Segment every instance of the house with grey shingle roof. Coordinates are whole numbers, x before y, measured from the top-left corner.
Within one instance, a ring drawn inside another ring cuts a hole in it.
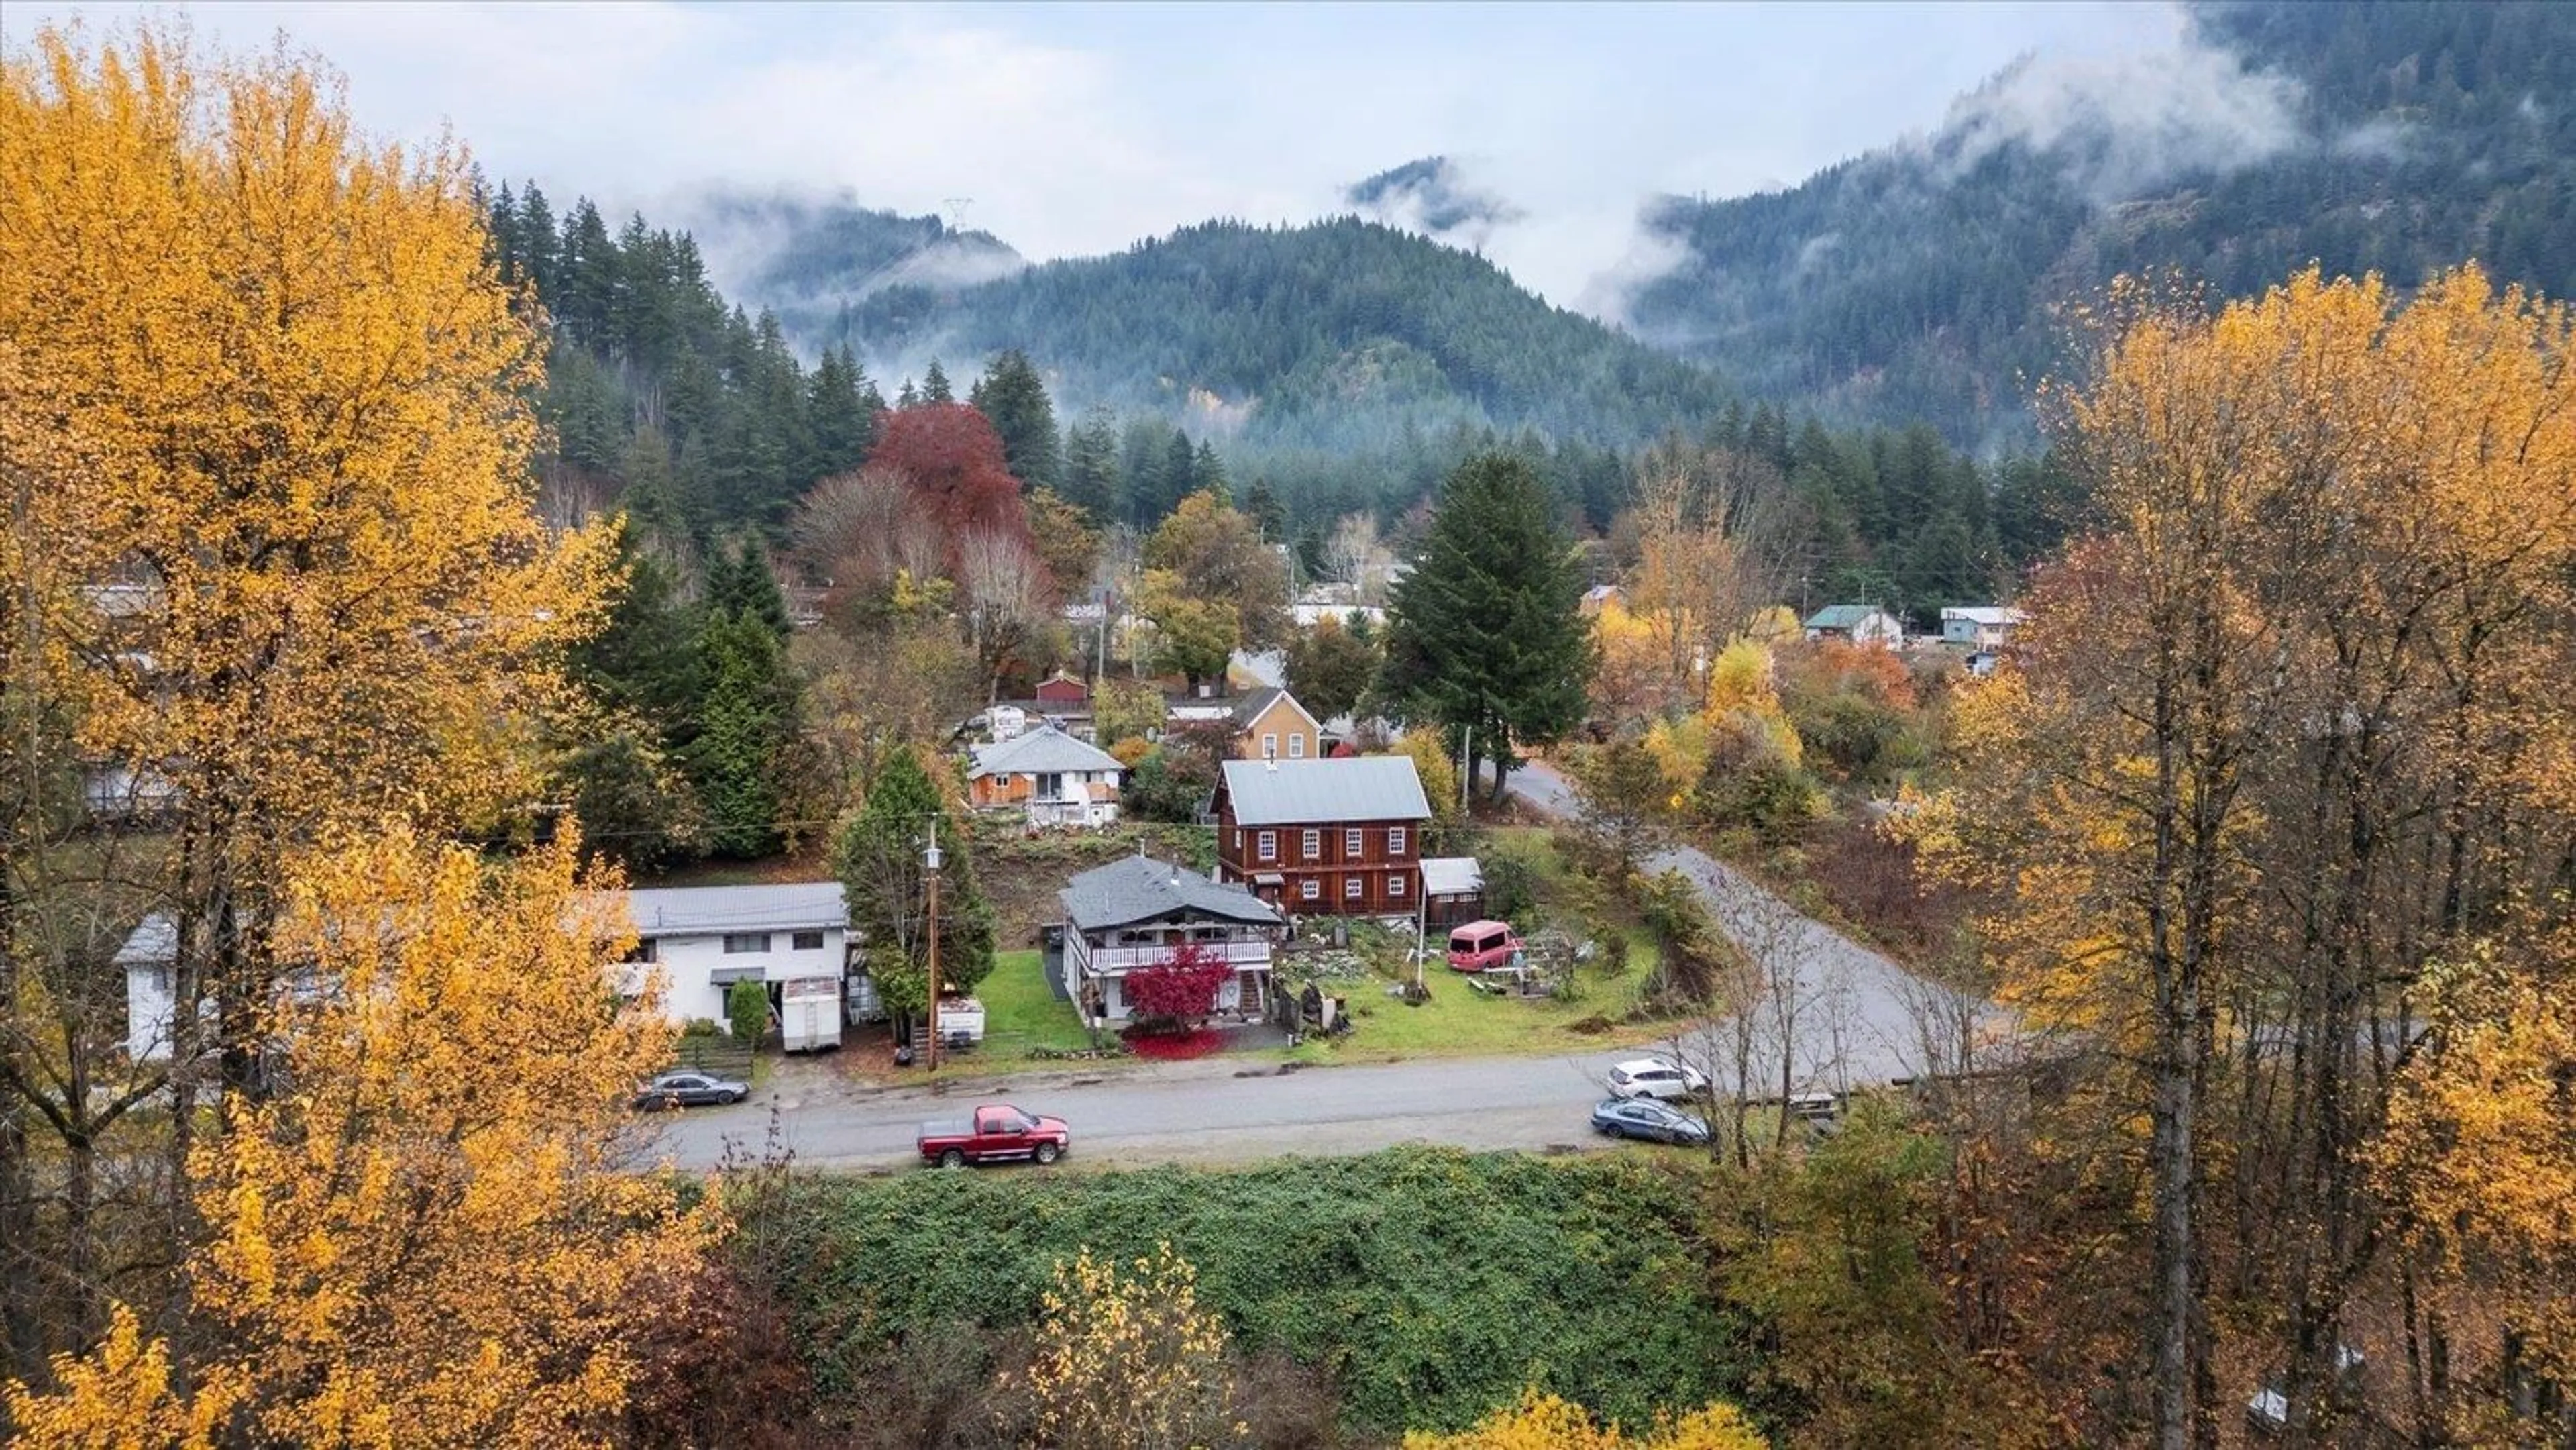
[[[1902,648],[1904,635],[1902,622],[1880,606],[1863,604],[1837,604],[1820,609],[1801,623],[1806,640],[1834,639],[1857,645],[1873,645],[1891,650]]]
[[[1278,911],[1241,887],[1221,883],[1188,868],[1138,855],[1077,875],[1058,893],[1064,927],[1060,970],[1065,990],[1092,1026],[1130,1015],[1122,984],[1129,972],[1168,961],[1184,941],[1232,966],[1235,973],[1219,991],[1217,1011],[1249,1018],[1263,1014],[1269,1001],[1273,946],[1286,921]]]
[[[1097,828],[1116,821],[1123,766],[1114,756],[1049,724],[1003,741],[974,747],[968,781],[970,800],[978,807],[1023,806],[1031,823]]]
[[[1264,900],[1298,915],[1414,916],[1421,901],[1421,832],[1432,813],[1410,756],[1380,755],[1313,760],[1226,760],[1212,802],[1218,829],[1219,880],[1247,886]]]

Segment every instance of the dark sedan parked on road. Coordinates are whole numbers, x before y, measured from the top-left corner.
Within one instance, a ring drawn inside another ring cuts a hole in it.
[[[743,1100],[750,1091],[749,1084],[694,1070],[676,1070],[663,1073],[650,1080],[636,1094],[633,1105],[639,1110],[649,1110],[731,1104]]]
[[[1612,1098],[1602,1101],[1591,1113],[1591,1124],[1595,1131],[1614,1138],[1630,1138],[1687,1146],[1705,1145],[1711,1136],[1708,1126],[1699,1118],[1651,1098]]]

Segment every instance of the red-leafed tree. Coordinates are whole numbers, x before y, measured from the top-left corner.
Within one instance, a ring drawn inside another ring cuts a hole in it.
[[[1019,481],[1009,473],[1001,440],[985,416],[971,406],[951,403],[922,405],[889,414],[867,464],[894,468],[907,479],[920,506],[939,521],[948,542],[952,572],[962,540],[979,533],[1004,535],[1025,542],[1029,539]]]
[[[1186,1031],[1196,1026],[1214,1010],[1221,989],[1234,970],[1230,963],[1196,942],[1182,942],[1159,962],[1131,971],[1124,980],[1124,994],[1131,1010],[1145,1030]]]

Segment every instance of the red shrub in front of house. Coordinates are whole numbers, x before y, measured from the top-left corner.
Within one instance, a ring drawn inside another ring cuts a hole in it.
[[[1166,1061],[1192,1060],[1212,1054],[1224,1046],[1225,1034],[1219,1030],[1206,1028],[1176,1032],[1129,1028],[1121,1036],[1136,1056],[1149,1060]]]
[[[1183,942],[1159,962],[1131,971],[1124,979],[1123,994],[1139,1024],[1133,1031],[1138,1036],[1189,1031],[1211,1013],[1226,981],[1233,975],[1233,966],[1196,943]]]

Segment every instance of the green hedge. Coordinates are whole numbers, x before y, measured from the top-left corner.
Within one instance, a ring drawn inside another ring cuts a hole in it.
[[[1333,1374],[1352,1424],[1375,1429],[1464,1427],[1534,1383],[1629,1423],[1741,1391],[1741,1330],[1717,1305],[1691,1232],[1696,1178],[1665,1161],[1616,1156],[1565,1160],[1402,1148],[1356,1159],[1290,1160],[1236,1172],[1167,1168],[1086,1174],[1035,1171],[917,1172],[870,1180],[812,1179],[773,1211],[789,1217],[761,1233],[826,1396],[844,1392],[831,1367],[947,1319],[1004,1329],[1033,1319],[1052,1263],[1086,1246],[1127,1259],[1167,1240],[1198,1267],[1203,1301],[1222,1312],[1245,1347],[1276,1346]]]

